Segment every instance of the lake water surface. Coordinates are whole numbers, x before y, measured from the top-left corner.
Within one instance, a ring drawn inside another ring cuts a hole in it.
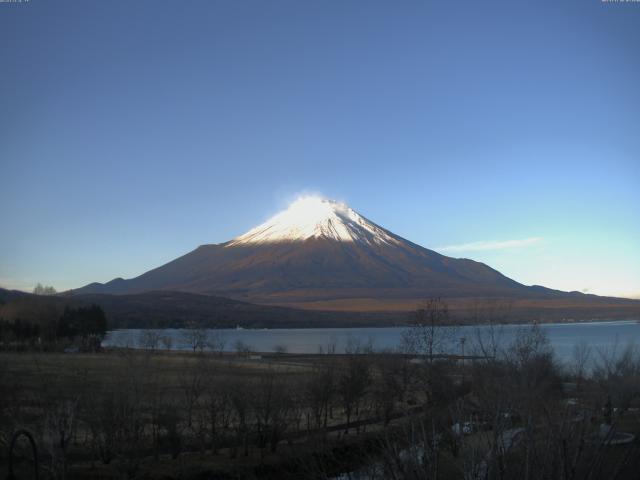
[[[320,328],[298,329],[231,329],[209,330],[210,335],[223,338],[225,342],[225,351],[234,351],[239,340],[256,352],[273,352],[280,346],[289,353],[317,353],[322,349],[325,353],[330,345],[335,345],[335,353],[344,353],[346,346],[351,342],[371,343],[376,350],[395,349],[400,345],[403,332],[408,329],[401,327],[387,328]],[[626,321],[606,321],[583,323],[544,324],[539,326],[546,334],[557,358],[564,361],[570,358],[575,345],[581,342],[587,343],[593,350],[622,349],[630,344],[640,345],[640,320],[628,320]],[[472,353],[479,337],[484,338],[489,334],[489,326],[464,326],[456,329],[452,339],[444,349],[448,353],[461,353],[461,338],[465,338],[465,353]],[[140,349],[143,330],[135,329],[109,331],[102,345],[107,346],[126,346]],[[185,350],[190,348],[185,336],[185,329],[164,329],[158,331],[161,336],[169,336],[172,340],[172,349]],[[506,345],[514,339],[518,332],[531,326],[519,325],[503,325],[494,329],[501,343]]]

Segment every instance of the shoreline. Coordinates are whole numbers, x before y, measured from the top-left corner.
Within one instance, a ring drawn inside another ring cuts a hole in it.
[[[554,326],[594,324],[636,323],[640,324],[640,318],[632,318],[630,319],[616,319],[604,320],[600,319],[578,320],[539,322],[532,321],[527,323],[523,322],[476,323],[461,323],[436,325],[439,327],[474,327],[501,326],[524,327],[536,324],[542,326]],[[350,330],[373,329],[379,330],[388,329],[402,329],[411,328],[412,324],[404,324],[402,325],[340,326],[316,327],[260,327],[222,328],[203,326],[197,328],[202,329],[216,331],[249,331],[253,332],[264,331],[302,331],[325,330]],[[138,330],[188,330],[191,328],[183,327],[130,327],[128,328],[118,328],[108,331],[107,334],[112,332]]]

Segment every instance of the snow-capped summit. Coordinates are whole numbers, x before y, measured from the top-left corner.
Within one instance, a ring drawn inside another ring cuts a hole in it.
[[[242,245],[305,241],[311,238],[320,238],[345,242],[356,242],[370,245],[375,244],[398,244],[398,239],[387,231],[359,214],[344,203],[315,196],[301,197],[292,203],[287,209],[277,214],[265,222],[228,243],[229,247]]]

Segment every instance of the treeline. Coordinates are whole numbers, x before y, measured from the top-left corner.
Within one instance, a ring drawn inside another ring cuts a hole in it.
[[[77,342],[79,347],[84,350],[96,350],[100,348],[100,343],[107,330],[107,321],[103,310],[97,305],[73,307],[66,306],[59,317],[54,316],[36,321],[26,321],[20,318],[13,320],[6,320],[0,319],[0,343],[4,348],[15,349],[22,349],[32,347],[54,347],[60,344],[65,344]]]

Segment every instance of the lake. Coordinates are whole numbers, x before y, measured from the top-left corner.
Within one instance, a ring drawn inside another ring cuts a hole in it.
[[[407,328],[397,327],[387,328],[320,328],[298,329],[229,329],[209,330],[210,335],[221,336],[225,342],[224,351],[235,351],[235,346],[238,340],[251,347],[254,352],[273,352],[280,346],[289,353],[317,353],[322,349],[325,353],[330,345],[335,345],[335,353],[343,353],[349,342],[371,342],[375,350],[394,349],[400,345],[402,334]],[[607,321],[576,323],[542,324],[540,328],[545,332],[558,359],[565,361],[569,359],[576,344],[585,342],[595,350],[621,349],[630,344],[640,345],[640,320],[628,320],[626,321]],[[478,338],[485,337],[490,333],[488,326],[466,326],[457,328],[452,338],[444,349],[447,353],[461,353],[461,345],[460,338],[465,338],[465,354],[473,353]],[[135,329],[109,331],[103,343],[104,347],[115,346],[140,348],[141,335],[145,330]],[[157,331],[163,336],[169,336],[172,340],[172,349],[186,350],[190,348],[185,338],[185,329],[164,329]],[[531,327],[526,325],[502,325],[496,329],[501,344],[507,344],[514,339],[518,331]]]

